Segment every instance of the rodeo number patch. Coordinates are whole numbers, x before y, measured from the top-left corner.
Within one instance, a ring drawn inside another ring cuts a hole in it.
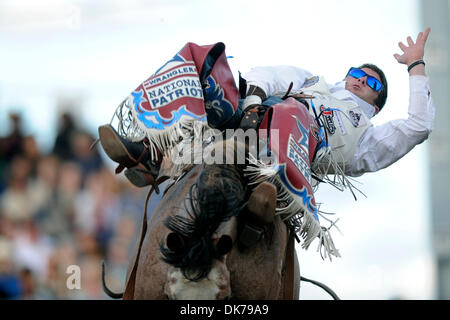
[[[349,111],[349,115],[352,123],[355,128],[359,128],[357,127],[362,126],[366,125],[366,122],[362,114],[362,112],[360,108],[359,107],[357,108],[352,109]]]
[[[336,131],[336,127],[333,120],[334,114],[332,110],[328,110],[324,107],[326,106],[321,105],[320,109],[323,116],[324,122],[325,122],[325,126],[330,135],[334,135]]]

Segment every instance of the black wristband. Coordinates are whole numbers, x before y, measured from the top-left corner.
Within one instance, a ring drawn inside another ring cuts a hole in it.
[[[411,64],[408,68],[408,74],[411,70],[411,69],[420,64],[423,64],[425,67],[425,62],[423,60],[419,60]]]

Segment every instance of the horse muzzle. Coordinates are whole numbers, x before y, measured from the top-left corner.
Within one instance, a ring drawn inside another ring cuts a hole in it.
[[[165,288],[165,293],[169,299],[174,300],[225,300],[231,296],[230,274],[225,264],[221,261],[216,260],[211,270],[206,277],[197,281],[191,281],[185,277],[179,268],[170,267],[168,271]]]

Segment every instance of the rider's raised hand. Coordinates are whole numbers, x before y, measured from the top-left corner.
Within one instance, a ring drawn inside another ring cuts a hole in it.
[[[408,46],[403,43],[404,42],[399,42],[399,46],[403,53],[404,54],[394,54],[395,59],[401,64],[405,64],[408,66],[418,61],[423,60],[424,54],[425,45],[431,30],[432,29],[428,28],[424,32],[420,32],[417,37],[416,42],[414,42],[410,36],[407,39]],[[411,70],[412,71],[414,70],[415,72],[423,70],[424,72],[423,64]]]

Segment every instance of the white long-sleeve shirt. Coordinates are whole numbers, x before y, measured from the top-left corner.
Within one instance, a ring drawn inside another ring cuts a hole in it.
[[[351,165],[345,168],[346,174],[352,176],[359,176],[366,172],[374,172],[387,167],[400,159],[416,146],[427,139],[433,128],[435,112],[435,106],[430,93],[429,77],[424,76],[410,76],[410,94],[408,114],[408,118],[393,120],[379,126],[370,126],[361,137],[355,151]],[[292,81],[293,85],[291,93],[300,92],[304,85],[306,80],[313,76],[310,72],[296,67],[288,66],[277,66],[275,67],[256,67],[243,76],[247,81],[248,85],[255,85],[264,90],[267,96],[284,95]],[[375,108],[349,91],[345,89],[345,80],[332,85],[328,85],[331,93],[335,98],[356,103],[370,119],[374,116]]]

